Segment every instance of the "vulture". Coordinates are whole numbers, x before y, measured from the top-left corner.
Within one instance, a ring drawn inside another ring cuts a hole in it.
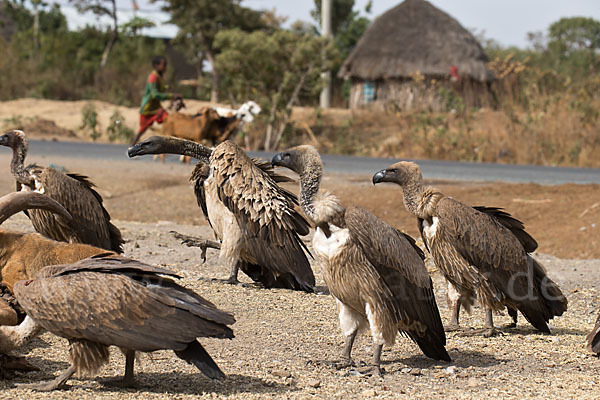
[[[501,311],[506,307],[515,322],[517,309],[535,328],[544,333],[551,333],[547,323],[554,317],[562,315],[567,309],[567,300],[556,283],[548,277],[544,267],[528,254],[537,247],[537,243],[524,230],[523,224],[501,209],[482,207],[475,208],[447,196],[433,188],[424,187],[421,172],[417,164],[410,162],[399,162],[373,175],[373,183],[392,182],[402,186],[404,204],[407,210],[416,216],[424,243],[431,253],[437,267],[460,295],[459,305],[472,302],[476,292],[486,309],[486,327],[484,335],[489,337],[497,333],[494,327],[492,311]]]
[[[313,292],[315,278],[306,254],[308,250],[300,237],[309,234],[310,224],[295,207],[298,203],[296,197],[290,192],[280,187],[278,183],[288,179],[273,173],[270,164],[251,159],[241,148],[231,141],[224,141],[212,150],[198,143],[182,139],[154,136],[129,148],[129,157],[150,154],[161,154],[165,153],[185,155],[200,160],[191,176],[198,203],[221,244],[220,257],[229,264],[231,272],[227,283],[238,284],[237,274],[240,269],[252,279],[268,288],[275,287]]]
[[[388,225],[364,209],[352,206],[345,210],[334,195],[319,192],[322,170],[322,160],[313,146],[298,146],[276,155],[272,159],[272,165],[286,167],[297,173],[300,178],[300,204],[306,215],[314,221],[316,229],[313,239],[313,247],[318,261],[323,267],[326,284],[338,304],[340,326],[345,338],[345,344],[342,361],[336,365],[341,368],[352,365],[351,350],[358,331],[364,328],[370,328],[374,344],[372,365],[366,368],[369,373],[381,374],[380,359],[383,345],[393,345],[397,332],[406,335],[415,342],[426,356],[436,360],[451,360],[445,348],[446,337],[434,295],[432,281],[427,272],[424,262],[424,255],[411,237]]]
[[[180,358],[194,365],[209,378],[220,379],[226,377],[197,339],[198,337],[233,338],[234,334],[229,326],[235,322],[232,315],[222,311],[193,291],[180,286],[171,278],[179,278],[176,274],[166,269],[155,267],[111,253],[104,253],[70,264],[45,267],[31,280],[17,282],[14,287],[15,297],[28,315],[19,326],[0,326],[0,343],[7,341],[18,345],[43,329],[68,340],[70,345],[69,354],[71,365],[53,381],[27,385],[32,389],[49,391],[62,387],[73,374],[93,373],[109,361],[109,346],[117,345],[126,356],[126,367],[123,379],[116,384],[127,386],[134,384],[134,367],[135,351],[148,352],[171,349]]]
[[[73,217],[73,224],[65,225],[50,212],[45,210],[32,210],[27,213],[36,231],[51,239],[73,243],[84,243],[107,250],[119,253],[123,252],[122,246],[124,242],[118,228],[110,222],[110,216],[104,207],[102,198],[94,189],[94,184],[85,176],[73,173],[66,174],[50,167],[43,167],[33,164],[25,167],[24,162],[28,149],[28,139],[22,131],[12,130],[0,136],[0,145],[12,148],[13,156],[11,163],[11,171],[17,182],[17,191],[34,191],[47,195],[65,207]]]
[[[594,327],[590,333],[586,336],[587,344],[586,349],[590,352],[596,355],[600,355],[600,314],[597,318],[596,323]]]

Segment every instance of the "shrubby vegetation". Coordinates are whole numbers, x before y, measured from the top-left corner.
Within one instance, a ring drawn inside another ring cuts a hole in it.
[[[324,68],[332,68],[334,78],[337,70],[369,24],[369,5],[364,12],[356,10],[354,0],[333,0],[333,40],[329,42],[319,38],[320,0],[314,0],[313,22],[294,22],[288,30],[281,27],[285,20],[273,11],[257,11],[241,6],[241,0],[162,0],[163,8],[181,31],[173,42],[197,68],[196,87],[179,87],[169,74],[167,81],[187,97],[240,104],[251,99],[259,103],[263,111],[248,133],[251,147],[273,148],[300,142],[308,136],[325,151],[361,154],[469,160],[600,166],[600,128],[600,22],[591,18],[564,18],[554,23],[545,31],[529,34],[530,45],[527,49],[505,48],[490,40],[479,37],[491,59],[490,66],[498,78],[493,85],[496,108],[483,110],[469,110],[454,92],[444,93],[449,113],[404,112],[392,115],[373,112],[348,113],[341,119],[316,109],[321,86],[320,73]],[[8,0],[2,3],[4,17],[14,22],[14,32],[8,41],[0,38],[3,55],[0,59],[0,100],[28,97],[68,100],[97,99],[121,105],[138,106],[147,74],[150,56],[165,52],[165,41],[143,36],[143,29],[152,24],[141,18],[112,23],[106,30],[91,26],[75,31],[68,31],[65,18],[58,6],[39,5],[39,29],[34,33],[34,17],[28,0]],[[297,123],[290,123],[292,106],[316,107],[314,114]],[[110,16],[112,0],[69,0],[82,9],[98,3],[105,8],[96,10]],[[346,103],[347,87],[343,81],[334,79],[334,104],[342,105]],[[116,115],[108,133],[115,140],[122,140],[130,133],[122,131]],[[92,136],[100,135],[90,126],[86,126]]]

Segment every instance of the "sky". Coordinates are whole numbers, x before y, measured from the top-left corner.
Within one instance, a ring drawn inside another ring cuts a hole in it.
[[[549,25],[562,17],[583,16],[600,20],[600,0],[428,0],[433,4],[456,19],[467,29],[473,29],[477,32],[484,31],[485,37],[493,39],[505,46],[527,47],[527,32],[545,31]],[[278,15],[288,16],[287,26],[297,20],[311,21],[310,12],[314,5],[313,0],[243,0],[242,5],[256,9],[276,9]],[[136,0],[139,7],[138,15],[155,21],[158,27],[144,31],[148,35],[164,37],[173,37],[177,31],[176,27],[165,23],[168,19],[168,15],[160,11],[160,1],[153,3],[149,0]],[[66,0],[49,0],[48,3],[57,3],[61,5],[71,28],[99,23],[92,15],[81,16]],[[370,17],[374,18],[400,3],[400,0],[373,0]],[[126,21],[133,16],[132,0],[117,0],[118,14],[121,21]],[[362,11],[369,0],[355,0],[355,8]]]

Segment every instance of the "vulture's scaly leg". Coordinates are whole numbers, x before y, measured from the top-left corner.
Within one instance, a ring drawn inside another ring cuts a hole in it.
[[[447,296],[448,302],[452,312],[450,323],[446,326],[445,331],[449,332],[456,331],[460,329],[459,324],[459,320],[460,310],[464,296],[464,294],[459,293],[455,287],[448,281],[447,284]]]
[[[134,370],[135,356],[135,351],[131,350],[127,350],[126,355],[125,353],[126,359],[125,373],[121,382],[121,386],[126,387],[130,387],[135,386]]]
[[[16,384],[20,388],[24,388],[41,391],[50,391],[58,389],[64,386],[67,380],[72,377],[76,370],[75,366],[72,365],[64,371],[54,380],[45,382],[28,384]]]
[[[483,336],[486,337],[491,337],[496,336],[499,332],[495,329],[493,321],[493,312],[491,308],[487,307],[486,310],[486,328],[485,328]]]
[[[354,362],[351,357],[351,354],[354,342],[358,332],[358,327],[349,335],[345,337],[345,343],[341,361],[334,363],[334,366],[338,369],[346,368],[352,366],[354,366]]]
[[[383,344],[374,343],[373,348],[373,352],[372,361],[371,365],[360,369],[359,372],[366,375],[382,375],[384,371],[381,367],[381,355],[383,347]]]
[[[237,258],[236,258],[232,261],[231,266],[231,272],[229,277],[225,282],[229,284],[239,284],[238,278],[237,278],[239,270],[239,264]]]

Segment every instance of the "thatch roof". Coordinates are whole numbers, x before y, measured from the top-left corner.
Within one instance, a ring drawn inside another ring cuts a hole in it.
[[[424,0],[406,0],[377,18],[366,31],[352,52],[345,61],[339,72],[339,77],[352,77],[367,80],[408,77],[418,73],[437,76],[449,76],[451,66],[457,66],[460,76],[468,76],[479,81],[488,81],[493,79],[493,75],[486,65],[488,59],[483,49],[471,33],[461,26],[455,19]]]

